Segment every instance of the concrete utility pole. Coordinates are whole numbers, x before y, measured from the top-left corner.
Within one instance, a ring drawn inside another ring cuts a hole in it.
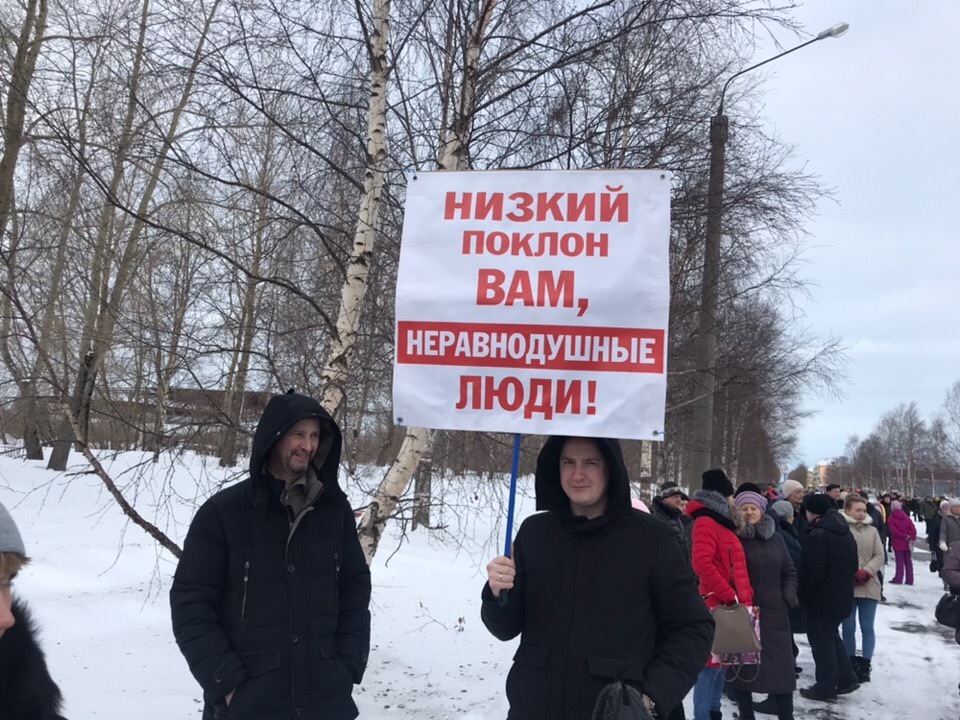
[[[692,444],[686,453],[686,461],[683,473],[683,484],[693,491],[701,487],[703,472],[714,467],[713,446],[713,431],[717,330],[716,325],[720,269],[726,145],[728,137],[728,119],[724,112],[724,100],[727,89],[733,80],[744,74],[823,39],[842,36],[848,29],[848,24],[840,23],[820,33],[814,38],[732,75],[723,86],[718,109],[710,124],[710,139],[711,155],[709,176],[704,260],[698,321],[695,387],[696,399],[693,405],[693,423]]]

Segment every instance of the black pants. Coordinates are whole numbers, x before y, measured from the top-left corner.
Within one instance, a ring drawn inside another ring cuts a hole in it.
[[[843,689],[857,682],[851,661],[845,650],[839,631],[840,623],[807,615],[807,636],[815,663],[816,691],[823,696],[835,696],[838,689]]]
[[[778,720],[794,720],[793,711],[793,697],[792,693],[772,695],[776,708]],[[755,716],[751,692],[736,690],[735,694],[740,720],[755,720]]]

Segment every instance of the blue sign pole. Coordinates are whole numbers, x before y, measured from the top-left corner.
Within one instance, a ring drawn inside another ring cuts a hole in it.
[[[505,541],[504,546],[504,555],[511,558],[512,550],[513,520],[514,516],[518,477],[521,445],[521,436],[518,432],[514,437],[514,443],[509,497],[508,512]],[[508,599],[508,591],[504,589],[499,592],[499,602],[501,606],[506,606]]]

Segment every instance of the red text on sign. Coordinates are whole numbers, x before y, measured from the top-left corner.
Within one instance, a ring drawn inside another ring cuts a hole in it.
[[[623,192],[623,186],[611,187],[607,185],[601,193],[539,193],[517,192],[509,194],[498,192],[447,192],[445,197],[444,220],[476,220],[498,222],[508,221],[520,223],[529,222],[582,222],[629,223],[629,195]]]
[[[514,377],[507,377],[500,380],[489,376],[461,376],[458,402],[455,407],[459,410],[465,409],[516,412],[522,410],[524,418],[530,419],[539,414],[549,421],[556,415],[595,415],[597,411],[596,401],[597,381],[591,381],[538,378],[524,380]]]
[[[496,256],[551,257],[563,256],[568,257],[600,257],[605,258],[609,256],[609,235],[605,233],[563,233],[551,232],[527,233],[494,231],[488,233],[481,230],[468,230],[463,233],[462,254],[467,255],[473,254],[478,255],[488,254]]]
[[[478,270],[477,306],[516,305],[531,307],[553,307],[578,308],[578,316],[582,316],[588,308],[589,302],[588,298],[574,298],[575,275],[573,271],[539,271],[534,275],[531,271],[521,270],[515,271],[510,278],[508,288],[504,288],[509,278],[504,271],[494,268],[487,268]]]

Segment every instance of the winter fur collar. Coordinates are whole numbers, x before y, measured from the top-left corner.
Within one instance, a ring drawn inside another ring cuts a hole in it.
[[[736,533],[737,523],[727,502],[725,497],[718,492],[711,490],[700,490],[695,493],[687,507],[687,512],[692,518],[707,517]]]
[[[752,525],[744,525],[738,532],[738,536],[742,539],[752,539],[767,540],[771,539],[776,532],[776,524],[773,518],[767,514],[763,514],[759,523]]]

